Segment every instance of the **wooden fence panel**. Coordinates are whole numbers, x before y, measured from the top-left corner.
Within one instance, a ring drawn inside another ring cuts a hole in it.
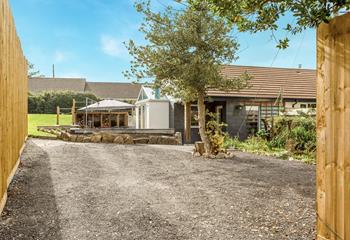
[[[318,218],[317,223],[318,234],[317,239],[328,240],[341,240],[350,239],[350,14],[346,14],[335,18],[328,24],[322,24],[317,31],[317,137],[317,213]]]
[[[9,5],[8,0],[0,0],[0,213],[5,203],[7,195],[6,191],[19,162],[19,157],[24,145],[25,140],[27,136],[27,94],[28,90],[27,75],[27,63],[22,51],[20,41],[17,35],[14,22]]]

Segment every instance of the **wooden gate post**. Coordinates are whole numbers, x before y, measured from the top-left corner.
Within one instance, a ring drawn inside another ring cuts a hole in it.
[[[75,125],[76,123],[76,101],[77,100],[73,99],[71,112],[72,116],[72,125]]]
[[[56,111],[56,125],[59,125],[60,120],[59,122],[60,114],[60,108],[61,107],[57,106]]]
[[[317,31],[317,240],[346,240],[350,239],[350,14],[346,14],[335,18],[328,24],[322,24]]]

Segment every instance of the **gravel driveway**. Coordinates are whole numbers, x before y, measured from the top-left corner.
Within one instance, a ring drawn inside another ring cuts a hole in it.
[[[144,240],[191,239],[228,239],[245,240],[268,239],[314,239],[315,211],[315,166],[292,161],[285,161],[238,152],[235,159],[209,160],[193,158],[186,147],[139,145],[141,146],[105,144],[72,143],[50,140],[30,139],[22,157],[22,164],[9,189],[9,200],[0,220],[0,239],[5,240],[16,239],[71,240],[119,239],[123,240],[136,239]]]

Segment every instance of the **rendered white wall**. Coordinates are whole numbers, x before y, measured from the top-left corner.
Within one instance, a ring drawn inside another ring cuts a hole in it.
[[[140,122],[139,107],[136,107],[135,110],[136,125],[136,129],[139,129],[140,127],[139,121]]]
[[[169,129],[170,125],[169,113],[170,109],[170,105],[168,101],[148,101],[142,103],[137,106],[136,111],[136,128],[139,129],[143,128],[150,129]]]
[[[169,102],[167,101],[156,101],[154,102],[148,102],[147,105],[147,128],[152,129],[168,129],[169,127]]]

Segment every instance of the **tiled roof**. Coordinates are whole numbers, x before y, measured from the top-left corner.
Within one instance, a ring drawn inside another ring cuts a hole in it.
[[[97,96],[101,98],[108,99],[106,98],[119,99],[137,99],[141,86],[140,84],[127,83],[123,83],[101,82],[87,82],[85,91],[94,93]]]
[[[141,86],[140,84],[127,83],[111,82],[87,82],[86,79],[80,78],[45,78],[38,77],[34,78],[29,78],[29,91],[33,93],[38,93],[46,91],[61,91],[66,90],[78,92],[90,92],[103,99],[107,99],[136,100],[138,96]]]
[[[29,78],[28,85],[29,83],[29,91],[35,93],[39,93],[45,91],[60,91],[67,90],[79,92],[84,92],[86,80],[82,78],[46,78],[38,77],[36,78]]]
[[[226,91],[212,90],[208,91],[207,95],[210,96],[245,97],[264,98],[277,98],[281,92],[283,98],[292,99],[316,99],[316,70],[306,69],[281,68],[263,67],[228,65],[222,66],[222,74],[227,77],[237,77],[246,71],[250,75],[253,77],[249,82],[250,87],[239,91]]]

